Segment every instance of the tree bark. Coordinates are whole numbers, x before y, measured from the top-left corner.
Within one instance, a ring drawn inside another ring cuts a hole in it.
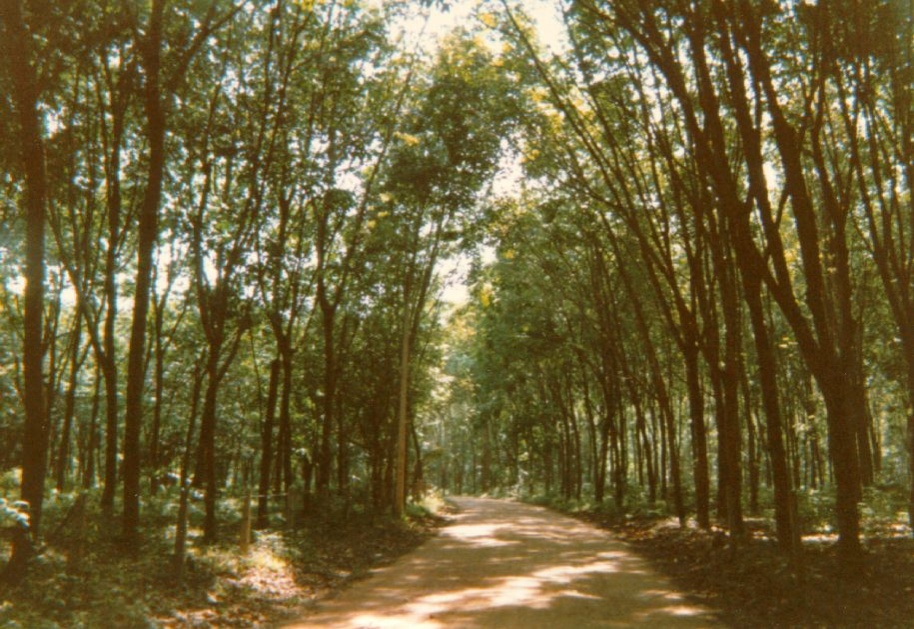
[[[76,411],[76,395],[79,382],[79,374],[88,352],[88,346],[84,351],[81,347],[82,329],[77,318],[73,334],[73,344],[70,357],[70,370],[65,397],[65,403],[63,423],[58,439],[55,469],[55,481],[58,492],[63,492],[66,488],[68,474],[70,470],[72,427]]]
[[[396,453],[396,484],[394,498],[393,512],[395,517],[399,518],[403,516],[406,504],[407,468],[407,433],[410,356],[411,319],[408,301],[404,298],[402,326],[398,403]]]
[[[141,44],[142,56],[145,71],[144,108],[146,119],[146,133],[149,149],[147,180],[139,218],[137,260],[133,314],[128,355],[125,407],[123,516],[123,533],[126,539],[136,538],[140,515],[140,488],[141,454],[140,441],[143,418],[143,398],[145,383],[147,322],[150,300],[153,253],[158,235],[158,223],[164,177],[166,119],[160,84],[161,49],[165,0],[153,0],[148,30]]]
[[[269,505],[270,475],[272,464],[273,440],[274,424],[277,402],[280,372],[280,361],[277,357],[271,363],[266,409],[261,432],[261,450],[260,471],[258,495],[258,507],[256,525],[256,529],[263,529],[268,527]]]
[[[45,269],[45,227],[48,197],[45,167],[45,150],[38,108],[38,90],[29,31],[23,15],[21,0],[1,0],[0,5],[0,19],[6,44],[6,56],[14,88],[13,98],[18,124],[19,153],[25,177],[24,195],[26,224],[23,365],[25,420],[23,438],[21,496],[29,504],[30,530],[18,532],[14,539],[12,554],[3,576],[8,580],[18,582],[24,575],[32,550],[31,538],[40,532],[48,449],[48,428],[46,424],[43,373],[43,346],[42,342]]]

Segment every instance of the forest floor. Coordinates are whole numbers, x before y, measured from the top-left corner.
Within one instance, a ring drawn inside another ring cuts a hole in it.
[[[193,542],[183,581],[177,584],[170,561],[171,541],[165,522],[148,522],[140,544],[126,545],[115,538],[116,533],[100,514],[90,518],[87,535],[81,544],[64,532],[46,544],[24,583],[12,588],[0,585],[0,627],[31,629],[59,627],[234,627],[275,626],[300,616],[318,600],[330,596],[368,574],[371,569],[388,563],[429,539],[444,522],[443,518],[426,514],[403,521],[349,513],[345,517],[311,518],[295,529],[256,532],[248,554],[241,556],[238,547],[238,524],[233,524],[220,531],[223,542],[208,546]],[[200,530],[191,530],[192,539]],[[0,566],[7,560],[0,556]]]
[[[577,517],[608,530],[650,561],[654,568],[668,576],[694,602],[719,611],[719,617],[731,626],[740,628],[807,627],[911,627],[914,622],[914,540],[889,529],[872,532],[864,537],[865,556],[858,568],[849,573],[839,565],[833,535],[804,536],[802,553],[794,568],[776,549],[769,523],[761,519],[747,521],[752,535],[750,542],[733,554],[721,529],[709,531],[679,527],[676,519],[643,517],[624,519],[594,512],[579,512]]]

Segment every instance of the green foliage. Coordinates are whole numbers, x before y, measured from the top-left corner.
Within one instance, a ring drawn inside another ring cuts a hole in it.
[[[864,535],[875,537],[894,537],[907,536],[910,532],[907,513],[908,503],[907,489],[899,484],[869,486],[865,488],[860,506]],[[798,513],[802,534],[811,535],[821,533],[832,533],[835,529],[835,497],[833,489],[823,490],[808,489],[797,492],[798,504]]]
[[[824,490],[810,489],[797,493],[797,512],[801,533],[818,532],[832,532],[834,527],[835,507],[835,499],[834,492],[830,490]]]
[[[179,489],[148,490],[152,477],[182,471],[213,497],[219,533],[233,536],[240,519],[240,496],[261,483],[273,494],[300,488],[328,526],[389,511],[401,383],[407,383],[410,475],[448,490],[532,498],[565,510],[664,515],[677,485],[693,510],[698,426],[708,427],[711,477],[724,476],[720,452],[754,466],[761,509],[770,511],[775,499],[765,479],[773,457],[744,273],[761,280],[762,324],[769,332],[790,475],[797,492],[804,531],[834,527],[836,511],[828,445],[839,414],[827,417],[825,368],[845,359],[858,374],[868,433],[858,446],[882,466],[860,503],[866,533],[896,529],[911,478],[907,420],[914,398],[911,189],[910,42],[914,24],[899,2],[774,3],[572,2],[564,6],[565,50],[538,43],[536,21],[511,6],[484,2],[479,25],[465,24],[443,39],[432,58],[397,48],[389,19],[413,10],[406,4],[179,0],[165,5],[160,85],[165,109],[166,175],[159,215],[142,425],[142,496],[144,528],[160,556],[169,554]],[[36,53],[49,194],[45,355],[49,457],[46,531],[65,525],[81,486],[93,505],[104,479],[110,436],[112,473],[121,466],[125,386],[137,248],[136,217],[149,184],[148,41],[152,3],[26,2]],[[27,524],[26,506],[15,502],[22,445],[22,182],[7,62],[0,69],[0,418],[0,527]],[[471,257],[470,302],[447,313],[440,303],[442,261]],[[76,601],[79,584],[63,580],[38,600],[60,623],[96,621],[96,610],[65,613],[59,600]],[[205,502],[190,501],[191,555],[204,565],[196,576],[253,568],[218,555],[203,561],[196,542]],[[113,624],[139,622],[152,608],[124,593],[115,592],[123,612],[98,618]],[[107,518],[95,520],[84,541],[109,543],[121,508],[119,495]],[[724,410],[739,411],[737,453],[723,442]],[[418,519],[440,510],[442,497],[432,492],[407,508]],[[686,354],[697,355],[698,400],[690,395]],[[63,569],[58,557],[48,556],[40,578]],[[754,459],[749,461],[746,417],[753,417]],[[724,393],[725,379],[738,373],[738,392]],[[267,523],[282,522],[273,497]],[[798,148],[795,165],[781,144]],[[510,186],[492,185],[500,171]]]
[[[247,556],[239,554],[235,524],[227,527],[232,533],[223,543],[191,548],[183,583],[176,583],[171,565],[169,527],[162,518],[171,499],[158,497],[144,505],[145,522],[141,544],[126,544],[111,535],[119,529],[100,508],[95,497],[87,503],[85,528],[70,525],[65,533],[46,541],[25,582],[15,587],[4,589],[0,610],[0,626],[28,628],[77,627],[155,627],[165,625],[211,625],[254,626],[273,625],[299,618],[316,595],[324,596],[352,578],[364,575],[377,562],[388,561],[416,545],[427,536],[425,526],[362,515],[308,518],[298,529],[258,531]],[[52,508],[46,514],[55,524],[65,515]],[[192,531],[196,537],[203,516],[192,518]]]
[[[21,501],[13,501],[11,502],[4,498],[0,497],[0,528],[6,528],[12,526],[17,526],[26,529],[29,527],[29,505]]]
[[[409,502],[406,507],[405,513],[408,518],[420,519],[432,515],[432,512],[421,503]]]
[[[909,537],[911,533],[907,511],[908,507],[909,489],[898,482],[893,484],[872,486],[865,488],[861,508],[864,533],[869,536],[876,537],[880,536],[891,537]]]

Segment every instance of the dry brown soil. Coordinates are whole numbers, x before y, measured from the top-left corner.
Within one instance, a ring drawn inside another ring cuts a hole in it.
[[[290,627],[389,628],[447,627],[560,628],[652,626],[666,628],[723,626],[710,611],[694,605],[625,545],[591,525],[539,507],[507,501],[479,498],[454,498],[459,511],[437,537],[330,600],[323,601],[310,614]]]

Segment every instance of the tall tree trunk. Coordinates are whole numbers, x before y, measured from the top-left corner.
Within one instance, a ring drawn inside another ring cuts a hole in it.
[[[741,352],[742,348],[740,310],[734,274],[732,257],[722,250],[717,272],[721,289],[725,339],[724,346],[724,361],[721,375],[723,399],[724,403],[722,421],[725,430],[719,437],[725,444],[722,454],[726,457],[728,474],[725,490],[727,504],[728,526],[732,542],[739,540],[745,536],[742,505],[742,434],[740,424],[739,387],[742,370]],[[723,243],[718,243],[716,248],[723,248]]]
[[[846,216],[830,197],[828,177],[819,165],[817,173],[826,196],[822,217],[832,229],[826,240],[827,253],[834,258],[833,272],[825,269],[822,237],[815,205],[806,178],[799,131],[793,127],[781,106],[772,73],[771,61],[761,42],[761,25],[758,10],[747,0],[739,0],[739,13],[742,42],[753,78],[764,96],[783,173],[785,194],[790,198],[806,287],[805,298],[811,322],[801,310],[793,290],[783,253],[783,245],[769,207],[761,218],[769,247],[775,250],[772,260],[775,265],[776,278],[766,274],[766,282],[796,336],[799,347],[825,398],[829,431],[829,446],[837,485],[836,511],[839,534],[838,549],[846,565],[854,566],[861,553],[858,501],[861,497],[859,456],[856,429],[865,413],[865,401],[856,389],[860,376],[852,348],[857,326],[850,308],[850,284],[847,243],[843,232]],[[820,149],[812,141],[814,157]],[[812,136],[819,133],[813,124]],[[816,73],[825,71],[817,66]]]
[[[118,432],[118,384],[117,335],[116,327],[118,312],[117,276],[118,268],[118,245],[121,239],[121,202],[120,183],[121,151],[126,103],[116,107],[113,113],[112,146],[110,156],[106,163],[106,197],[108,233],[105,263],[105,291],[106,309],[104,325],[103,351],[96,354],[101,365],[105,388],[105,454],[104,487],[101,499],[102,509],[109,510],[113,507],[118,475],[117,464]]]
[[[25,211],[26,223],[23,364],[25,420],[23,438],[21,496],[30,508],[30,531],[18,530],[13,542],[12,554],[4,574],[10,582],[23,578],[32,550],[31,536],[37,536],[40,531],[47,461],[48,433],[46,424],[43,373],[43,346],[42,342],[45,268],[45,228],[48,194],[46,179],[44,145],[38,108],[38,93],[28,28],[24,19],[21,0],[1,0],[0,5],[0,19],[6,44],[6,57],[13,83],[13,99],[19,125],[19,153],[25,176]]]
[[[153,0],[147,33],[142,44],[142,57],[145,70],[144,101],[147,128],[146,133],[149,149],[149,160],[146,187],[139,215],[137,262],[133,315],[128,356],[125,410],[123,514],[123,534],[127,539],[136,538],[140,515],[140,486],[141,456],[140,439],[143,420],[143,396],[145,385],[146,332],[150,298],[153,252],[158,234],[158,222],[164,176],[165,156],[165,115],[160,86],[160,60],[165,0]]]

